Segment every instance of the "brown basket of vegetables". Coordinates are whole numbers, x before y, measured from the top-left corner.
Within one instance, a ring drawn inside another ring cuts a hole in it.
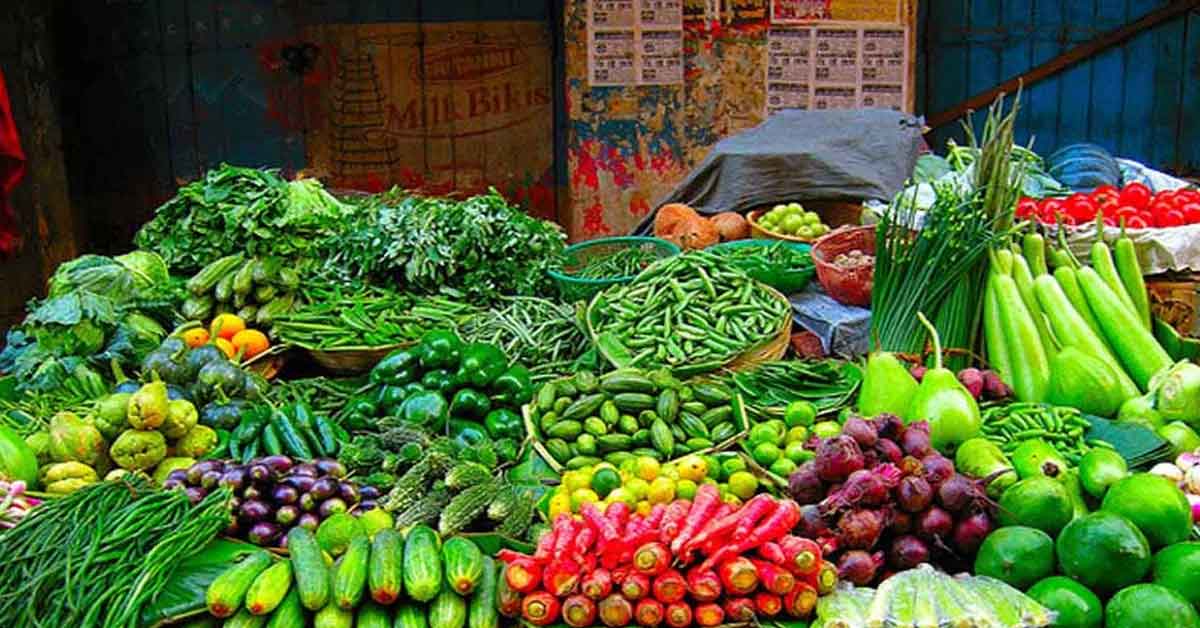
[[[329,372],[339,375],[358,375],[369,371],[391,352],[415,343],[398,343],[376,347],[348,347],[332,349],[305,349],[314,362]]]

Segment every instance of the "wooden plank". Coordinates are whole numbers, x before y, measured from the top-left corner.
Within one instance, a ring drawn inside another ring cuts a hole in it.
[[[1119,154],[1130,158],[1149,161],[1153,151],[1153,137],[1148,123],[1153,111],[1154,67],[1157,62],[1154,46],[1154,36],[1152,32],[1145,32],[1131,39],[1123,47],[1126,68],[1138,70],[1128,72],[1122,77],[1123,91],[1122,115],[1119,127],[1121,136]],[[1159,0],[1129,0],[1129,15],[1131,19],[1148,13],[1160,4]]]
[[[1200,58],[1200,14],[1194,12],[1188,16],[1183,55],[1179,58],[1190,61],[1191,68],[1185,66],[1180,77],[1183,90],[1179,108],[1180,116],[1177,128],[1179,152],[1177,171],[1181,174],[1195,175],[1200,169],[1200,138],[1196,129],[1200,129],[1200,89],[1196,85],[1194,65],[1195,61]]]
[[[1119,77],[1125,77],[1124,51],[1120,48],[1111,48],[1097,55],[1090,63],[1091,70],[1090,87],[1090,112],[1088,134],[1089,141],[1101,145],[1115,154],[1120,150],[1120,126],[1126,85]],[[1127,0],[1097,0],[1094,26],[1101,31],[1111,30],[1127,22]]]
[[[1061,77],[1051,76],[1036,84],[1024,86],[1025,92],[1029,94],[1027,101],[1028,119],[1035,149],[1044,154],[1058,145],[1059,100]],[[1041,64],[1061,53],[1066,48],[1059,38],[1063,28],[1063,4],[1056,0],[1042,0],[1033,3],[1032,21],[1034,28],[1032,35],[1033,45],[1031,63]]]
[[[1059,145],[1084,141],[1088,139],[1089,119],[1092,104],[1090,100],[1091,88],[1091,54],[1078,62],[1064,67],[1061,73],[1061,87],[1059,105],[1059,123],[1058,127]],[[1066,29],[1068,50],[1063,56],[1069,55],[1081,45],[1091,39],[1093,31],[1091,25],[1094,18],[1094,6],[1091,2],[1083,3],[1064,0],[1064,25]]]
[[[1182,83],[1187,75],[1184,64],[1194,62],[1194,59],[1184,59],[1185,21],[1177,20],[1162,25],[1153,31],[1156,64],[1153,65],[1154,87],[1152,92],[1154,103],[1149,121],[1153,148],[1149,156],[1149,165],[1161,169],[1175,170],[1179,165],[1179,129]]]
[[[930,116],[927,122],[933,127],[939,126],[956,118],[964,111],[981,107],[994,100],[995,95],[1002,92],[1011,92],[1021,80],[1026,84],[1033,84],[1068,67],[1090,58],[1101,51],[1122,43],[1138,33],[1173,19],[1200,5],[1200,0],[1177,0],[1132,23],[1083,44],[1074,47],[1048,62],[1029,71],[1021,76],[1010,79],[986,91],[975,95],[949,109],[941,111]],[[1077,5],[1071,3],[1067,3],[1073,7]]]

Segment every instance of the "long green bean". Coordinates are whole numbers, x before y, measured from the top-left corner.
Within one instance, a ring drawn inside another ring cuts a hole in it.
[[[573,362],[588,349],[588,338],[579,324],[574,306],[535,297],[504,297],[496,308],[480,312],[462,324],[459,331],[464,340],[471,342],[487,342],[497,345],[512,359],[528,366],[537,381],[567,374]]]
[[[719,378],[736,387],[742,394],[752,412],[771,416],[782,415],[785,407],[793,401],[804,400],[812,402],[820,413],[830,413],[850,404],[862,379],[862,370],[854,363],[835,360],[801,361],[795,359],[763,363],[751,370],[726,374]]]
[[[427,331],[434,328],[455,328],[467,317],[478,311],[474,306],[439,296],[419,296],[367,286],[351,289],[334,286],[321,286],[304,292],[307,304],[274,320],[273,331],[285,343],[309,349],[355,349],[379,347],[417,340]]]
[[[658,257],[654,250],[640,246],[633,246],[612,252],[591,256],[579,264],[569,259],[564,260],[563,266],[565,274],[584,279],[611,279],[629,277],[637,274],[645,268],[656,261]]]

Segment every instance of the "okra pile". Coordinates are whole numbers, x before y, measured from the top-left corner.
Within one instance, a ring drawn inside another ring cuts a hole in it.
[[[538,391],[528,410],[540,441],[554,460],[572,470],[605,461],[617,465],[635,456],[645,456],[664,461],[707,449],[729,440],[743,430],[740,407],[731,389],[721,384],[711,383],[684,384],[664,369],[649,371],[628,368],[616,370],[599,377],[589,371],[580,371],[572,377],[546,383]]]
[[[1037,438],[1047,441],[1072,464],[1077,464],[1080,457],[1090,449],[1085,436],[1090,425],[1077,408],[1042,405],[1038,403],[1027,402],[1010,404],[986,409],[983,414],[982,432],[986,438],[999,445],[1006,454],[1011,454],[1024,441]]]
[[[714,254],[698,251],[669,258],[651,265],[631,283],[608,288],[597,297],[590,314],[598,345],[607,358],[617,364],[647,368],[663,365],[696,373],[715,370],[741,354],[770,340],[779,330],[790,313],[790,304],[770,289]]]

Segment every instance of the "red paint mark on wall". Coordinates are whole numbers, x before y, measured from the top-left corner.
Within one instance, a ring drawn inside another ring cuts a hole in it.
[[[606,235],[612,233],[612,228],[604,221],[604,209],[601,203],[598,201],[585,209],[583,229],[584,233],[589,236],[593,236]]]
[[[592,189],[597,189],[599,184],[598,179],[597,165],[592,153],[597,148],[597,143],[593,140],[585,140],[581,147],[576,153],[577,161],[576,171],[572,175],[572,183],[580,186],[580,184]]]
[[[644,216],[650,212],[650,206],[646,198],[639,194],[635,194],[631,199],[629,209],[630,213],[637,216]]]

